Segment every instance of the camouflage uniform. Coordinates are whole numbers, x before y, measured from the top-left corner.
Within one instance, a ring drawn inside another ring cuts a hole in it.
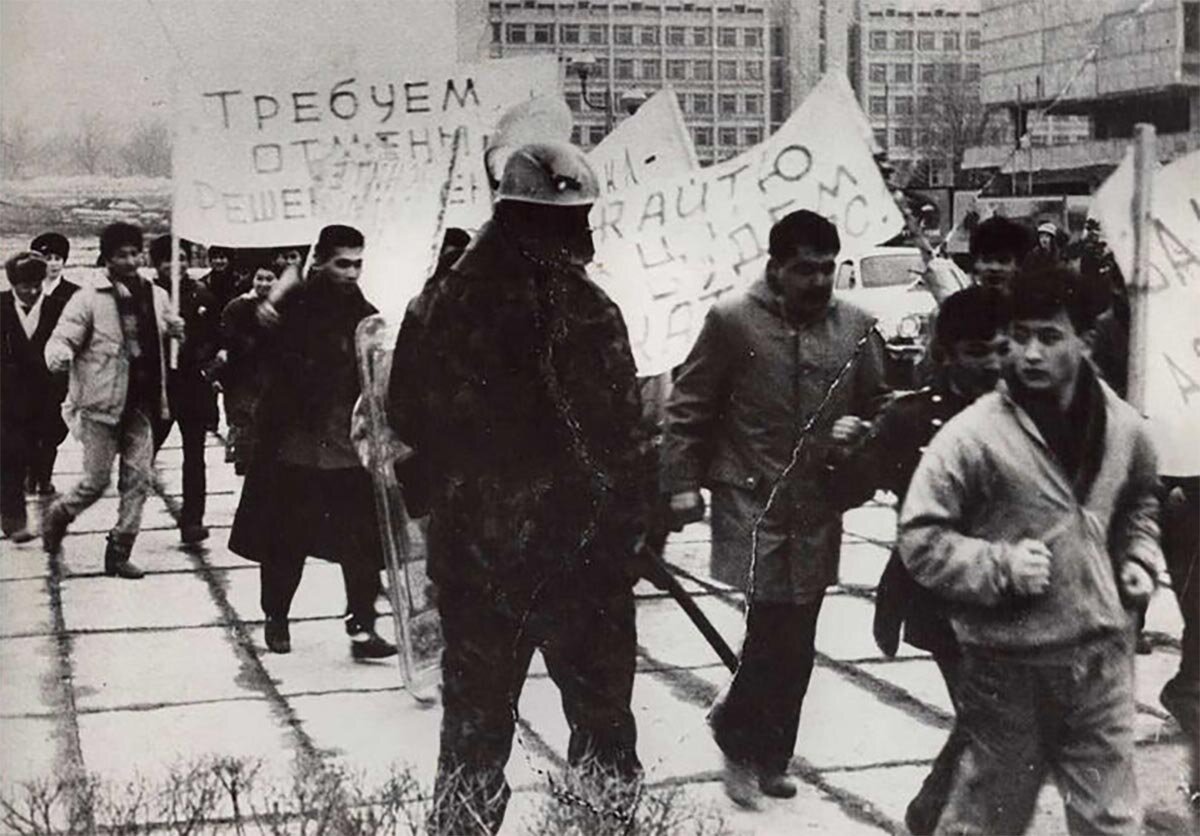
[[[436,792],[444,818],[434,823],[448,832],[475,832],[471,810],[493,831],[499,827],[508,796],[503,770],[512,748],[516,705],[534,648],[539,648],[560,691],[571,732],[568,756],[572,764],[590,763],[630,779],[640,774],[630,702],[636,654],[632,560],[656,486],[653,452],[643,425],[633,358],[621,313],[580,269],[542,263],[526,253],[493,220],[449,273],[430,285],[409,310],[398,339],[389,396],[389,420],[401,439],[416,449],[420,464],[405,468],[405,491],[430,497],[429,574],[436,587],[446,647],[442,661],[444,712]]]

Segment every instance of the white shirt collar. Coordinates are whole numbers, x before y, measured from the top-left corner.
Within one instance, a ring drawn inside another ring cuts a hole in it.
[[[41,308],[45,295],[40,295],[27,314],[24,311],[21,303],[14,293],[14,304],[18,318],[27,337],[31,339],[39,324]]]

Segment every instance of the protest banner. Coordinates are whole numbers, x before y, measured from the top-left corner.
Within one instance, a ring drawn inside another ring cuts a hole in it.
[[[788,212],[806,208],[826,216],[838,226],[845,251],[874,245],[893,237],[903,226],[903,219],[875,164],[865,120],[845,77],[836,72],[828,74],[770,140],[735,158],[709,168],[643,183],[602,196],[590,215],[597,251],[591,274],[622,310],[634,349],[639,375],[650,376],[670,369],[683,360],[695,340],[708,308],[721,296],[744,287],[761,275],[766,259],[768,230]]]
[[[690,132],[685,124],[674,90],[667,88],[656,93],[631,116],[623,121],[587,155],[598,177],[602,192],[608,194],[622,189],[635,187],[650,181],[693,171],[699,167]]]
[[[1130,288],[1130,295],[1140,293],[1147,310],[1148,326],[1145,330],[1145,413],[1150,417],[1162,475],[1189,476],[1200,474],[1200,448],[1195,439],[1196,429],[1200,424],[1200,325],[1195,312],[1200,309],[1200,203],[1195,184],[1200,182],[1200,151],[1196,151],[1158,170],[1153,179],[1148,241],[1150,259],[1144,288]],[[1132,277],[1134,262],[1133,225],[1134,165],[1132,151],[1095,194],[1093,210],[1123,275]]]
[[[474,65],[397,65],[396,60],[354,67],[295,64],[286,78],[228,78],[226,74],[181,86],[178,96],[176,143],[174,151],[175,208],[174,224],[183,238],[243,248],[311,242],[328,217],[317,204],[312,171],[325,160],[358,160],[358,148],[365,163],[385,157],[443,167],[455,137],[460,137],[460,156],[448,202],[448,224],[474,228],[490,216],[490,194],[483,165],[487,137],[505,110],[532,95],[558,89],[558,68],[552,56],[495,60]]]

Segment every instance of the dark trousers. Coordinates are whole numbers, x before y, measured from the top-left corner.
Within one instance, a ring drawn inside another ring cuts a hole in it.
[[[730,759],[753,767],[764,774],[782,774],[786,772],[795,747],[802,704],[811,678],[815,656],[815,631],[822,600],[804,604],[751,602],[747,618],[746,631],[738,668],[726,691],[713,706],[708,719],[717,744]]]
[[[27,520],[25,489],[26,478],[32,466],[32,434],[29,429],[13,421],[6,421],[0,428],[0,519],[5,534],[11,534],[25,527]]]
[[[54,409],[44,421],[44,426],[40,426],[33,441],[32,461],[30,467],[30,478],[39,490],[50,485],[59,447],[67,435],[67,426]]]
[[[936,830],[941,834],[1025,833],[1033,815],[1040,789],[1046,777],[1053,776],[1065,804],[1068,829],[1072,834],[1133,834],[1141,831],[1134,766],[1134,644],[1132,629],[1126,634],[1108,636],[1079,646],[1061,662],[1015,659],[968,648],[962,661],[960,722],[970,739],[951,796]]]
[[[917,794],[907,807],[906,823],[914,836],[922,836],[933,833],[947,804],[960,761],[968,743],[968,737],[961,724],[956,719],[949,736],[934,761],[930,772]],[[961,655],[936,655],[934,659],[942,675],[957,714],[959,708],[959,698]]]
[[[636,725],[630,706],[636,661],[635,601],[630,588],[612,589],[545,589],[536,606],[507,607],[503,596],[486,595],[482,590],[438,588],[438,607],[445,644],[442,663],[444,705],[431,832],[465,834],[499,830],[510,793],[503,771],[512,751],[518,702],[535,647],[541,650],[549,674],[559,690],[570,731],[569,763],[626,781],[636,781],[642,770],[636,755]]]
[[[183,462],[182,467],[183,484],[182,489],[183,496],[180,526],[202,525],[206,508],[206,476],[205,449],[207,437],[206,421],[203,417],[181,416],[178,420],[182,441]],[[177,420],[172,418],[167,420],[155,422],[154,450],[156,456]]]
[[[1196,742],[1200,734],[1200,577],[1200,493],[1200,477],[1181,478],[1163,477],[1166,498],[1163,507],[1162,545],[1173,589],[1177,597],[1183,618],[1180,667],[1177,673],[1164,687],[1161,697],[1183,728],[1191,749],[1191,782],[1200,786],[1200,756]]]
[[[305,561],[304,554],[274,553],[260,563],[260,605],[265,615],[274,619],[287,619],[292,602],[302,578]],[[357,629],[372,630],[376,619],[375,602],[381,590],[380,573],[361,561],[346,560],[340,563],[342,571],[347,603],[347,611]]]

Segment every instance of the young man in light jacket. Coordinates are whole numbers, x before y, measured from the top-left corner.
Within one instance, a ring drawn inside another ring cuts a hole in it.
[[[100,238],[101,259],[106,269],[106,280],[73,294],[44,350],[50,372],[69,371],[69,388],[62,415],[83,446],[83,478],[48,508],[43,523],[43,547],[50,554],[58,552],[70,522],[99,498],[110,483],[113,460],[120,455],[118,521],[109,534],[105,558],[105,574],[130,579],[140,578],[145,573],[129,560],[140,525],[143,507],[151,482],[153,451],[152,421],[169,417],[165,386],[165,335],[182,336],[183,322],[171,311],[168,294],[137,274],[143,250],[143,231],[135,225],[118,222],[105,227]]]
[[[915,474],[900,516],[899,545],[902,559],[916,580],[952,602],[951,621],[963,651],[960,719],[970,742],[937,833],[1021,833],[1028,826],[1043,779],[1052,773],[1063,797],[1071,833],[1123,834],[1140,832],[1134,765],[1134,606],[1145,606],[1163,564],[1159,543],[1156,457],[1142,418],[1099,380],[1086,357],[1083,335],[1090,326],[1087,300],[1076,275],[1062,267],[1050,267],[1018,275],[1011,288],[1011,360],[1005,374],[1007,387],[982,397],[945,425],[929,446]]]

